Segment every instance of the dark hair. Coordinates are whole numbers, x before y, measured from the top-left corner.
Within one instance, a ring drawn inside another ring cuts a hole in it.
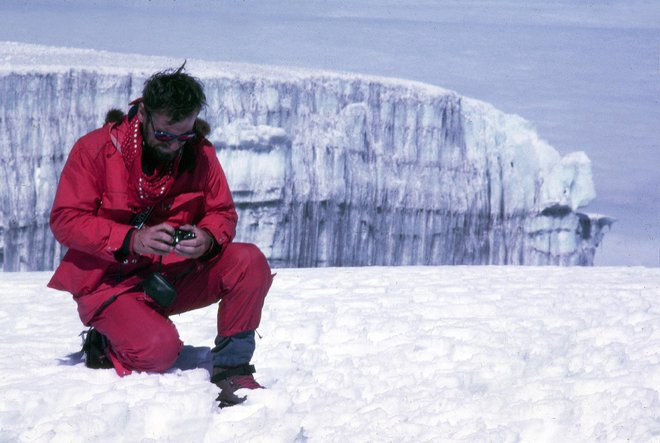
[[[145,108],[149,112],[161,113],[168,116],[174,122],[178,122],[191,115],[200,111],[206,104],[206,99],[201,82],[197,79],[183,72],[186,62],[178,68],[161,71],[151,76],[145,83],[142,96]]]

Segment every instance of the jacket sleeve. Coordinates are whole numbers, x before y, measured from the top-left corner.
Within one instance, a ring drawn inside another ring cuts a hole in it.
[[[81,251],[107,261],[116,262],[114,252],[121,248],[127,234],[132,227],[104,218],[96,216],[102,201],[105,169],[103,149],[90,149],[85,146],[85,136],[74,145],[62,171],[50,217],[50,226],[56,239],[68,248]]]
[[[210,149],[213,154],[207,154],[208,163],[209,167],[205,187],[205,208],[204,215],[201,220],[197,223],[198,227],[208,230],[213,236],[220,247],[234,239],[237,220],[238,218],[230,190],[225,175],[215,154],[215,151],[211,144]]]

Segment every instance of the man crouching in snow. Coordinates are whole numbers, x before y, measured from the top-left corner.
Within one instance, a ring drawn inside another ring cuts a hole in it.
[[[233,243],[237,216],[229,187],[213,146],[206,138],[208,127],[198,116],[207,101],[201,83],[181,68],[157,73],[146,81],[142,97],[132,102],[127,115],[115,115],[115,119],[79,139],[72,149],[62,172],[50,218],[50,226],[57,240],[69,249],[47,286],[72,293],[82,322],[91,327],[85,343],[87,366],[113,367],[121,377],[134,371],[163,372],[172,366],[182,347],[177,330],[168,316],[219,303],[211,381],[220,387],[219,405],[226,406],[244,401],[234,393],[241,388],[255,389],[261,387],[253,378],[254,367],[249,364],[255,349],[254,331],[259,325],[264,300],[272,281],[269,265],[260,250],[252,244]]]

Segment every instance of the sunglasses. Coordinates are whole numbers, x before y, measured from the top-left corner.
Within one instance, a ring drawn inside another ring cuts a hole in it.
[[[197,135],[195,131],[191,131],[180,134],[174,134],[166,131],[156,130],[153,124],[150,112],[146,114],[151,125],[153,129],[153,134],[155,139],[161,142],[170,142],[175,139],[179,142],[186,142],[196,138]]]

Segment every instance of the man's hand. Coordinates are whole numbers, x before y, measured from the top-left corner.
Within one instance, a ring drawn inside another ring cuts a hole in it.
[[[173,251],[172,240],[174,233],[174,228],[166,223],[161,224],[137,230],[133,235],[133,252],[140,255],[150,254],[161,255],[167,255]]]
[[[213,240],[210,234],[205,229],[201,229],[193,225],[186,224],[180,227],[180,229],[194,232],[195,238],[187,240],[181,240],[174,248],[175,253],[182,256],[195,259],[200,257],[206,253],[211,247]]]

